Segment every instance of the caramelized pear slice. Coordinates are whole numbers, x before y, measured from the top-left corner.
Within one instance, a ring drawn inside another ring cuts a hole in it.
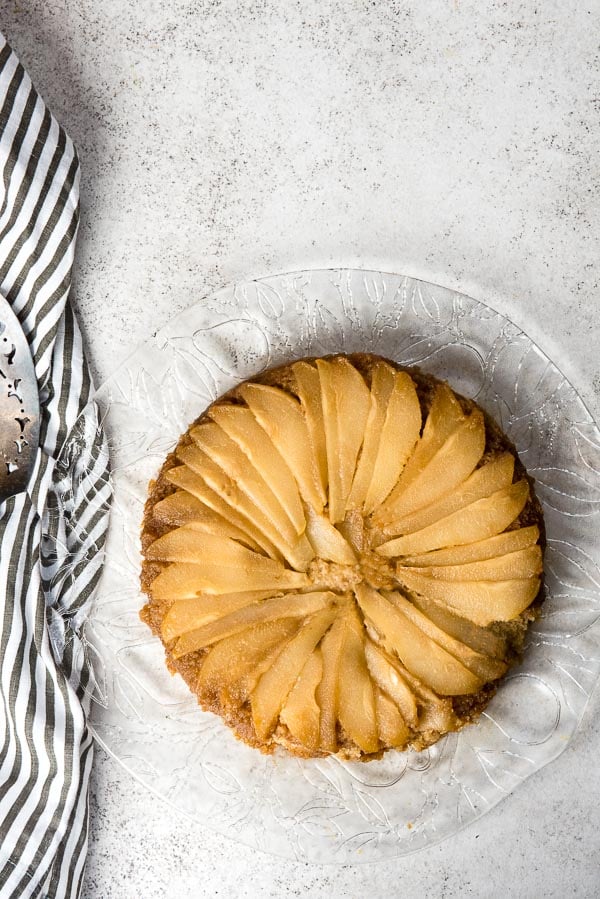
[[[458,695],[476,692],[482,687],[483,681],[413,624],[403,613],[377,591],[365,585],[360,585],[355,588],[355,592],[364,614],[380,635],[387,648],[395,652],[409,671],[441,695]]]
[[[178,450],[178,457],[204,480],[214,493],[226,498],[227,503],[253,526],[265,535],[290,564],[298,570],[306,570],[314,554],[304,535],[291,544],[286,540],[275,521],[269,515],[267,510],[259,507],[217,463],[195,445]]]
[[[384,361],[380,361],[375,364],[371,374],[371,384],[370,407],[366,423],[363,443],[347,503],[347,509],[362,509],[372,479],[380,443],[383,438],[382,432],[391,395],[394,388],[395,370]],[[399,473],[399,469],[392,486]]]
[[[340,454],[339,458],[342,512],[338,520],[343,520],[355,473],[359,453],[363,442],[366,424],[371,404],[370,392],[363,377],[345,357],[337,357],[330,363],[334,368],[334,385],[336,396],[338,435]]]
[[[422,423],[421,410],[415,386],[409,375],[403,372],[396,372],[394,378],[394,386],[387,405],[385,416],[378,442],[376,457],[369,486],[365,497],[364,508],[365,514],[370,514],[383,502],[390,493],[397,481],[418,440]],[[372,389],[377,389],[374,382]]]
[[[183,563],[174,563],[163,569],[150,585],[149,592],[153,600],[170,604],[176,601],[188,599],[197,599],[202,591],[201,584],[205,581],[202,577],[198,580],[198,565]]]
[[[447,606],[423,596],[415,594],[411,597],[413,604],[434,623],[448,634],[480,653],[501,660],[505,659],[507,648],[505,639],[489,629],[477,626],[467,619],[450,610]]]
[[[324,515],[317,513],[308,506],[306,512],[306,518],[307,524],[306,531],[308,539],[318,558],[336,562],[340,564],[351,565],[357,564],[357,559],[350,545],[330,521]]]
[[[541,574],[542,570],[542,554],[541,547],[535,545],[521,550],[494,558],[458,565],[423,567],[410,567],[411,571],[442,580],[463,581],[480,580],[487,580],[496,581],[500,580],[529,578]],[[399,567],[397,576],[401,577],[401,571]]]
[[[206,520],[206,515],[213,515],[216,521],[220,517],[189,493],[183,490],[177,490],[155,504],[152,509],[152,517],[157,524],[169,526],[180,526],[194,520]]]
[[[505,530],[519,515],[526,503],[529,495],[529,486],[526,480],[521,480],[465,507],[419,531],[392,540],[378,547],[375,552],[387,557],[395,557],[405,555],[412,555],[444,547],[466,544],[493,536]]]
[[[304,361],[293,364],[292,368],[296,381],[296,390],[304,409],[313,451],[317,460],[323,494],[327,495],[328,480],[327,463],[327,455],[325,435],[325,428],[321,395],[321,388],[319,374],[314,366]]]
[[[249,498],[256,508],[260,509],[264,514],[280,532],[286,543],[293,545],[303,530],[303,521],[299,532],[288,516],[278,497],[237,443],[215,422],[211,420],[192,429],[190,433],[197,447],[215,462]]]
[[[284,569],[279,561],[271,559],[244,546],[234,539],[200,531],[191,525],[186,525],[168,532],[149,545],[146,550],[146,559],[158,561],[188,562],[200,565],[217,563],[226,567],[242,567],[251,571],[280,572]]]
[[[308,425],[300,403],[295,398],[278,388],[262,385],[246,383],[238,389],[260,425],[266,432],[290,468],[298,486],[302,498],[318,511],[322,511],[325,501],[318,465],[318,461],[312,447]]]
[[[367,538],[363,515],[357,510],[352,510],[347,512],[344,520],[336,526],[339,531],[352,548],[359,554],[366,550],[367,546]]]
[[[402,558],[402,565],[428,568],[440,566],[456,566],[495,558],[509,553],[513,553],[536,544],[540,536],[538,527],[535,525],[527,527],[511,530],[487,539],[460,546],[454,546],[418,555]]]
[[[283,587],[292,587],[308,586],[309,582],[305,575],[285,569],[281,562],[252,551],[238,542],[229,538],[198,532],[190,524],[166,533],[147,547],[146,555],[149,560],[187,563],[198,566],[197,579],[215,570],[224,569],[217,576],[214,590],[207,583],[206,592],[212,593],[222,592],[220,585],[225,581],[237,582],[245,578],[255,583],[247,589],[259,589],[263,586],[257,582],[261,580],[271,582],[264,589],[271,589],[279,584]]]
[[[410,735],[409,729],[398,708],[379,687],[375,687],[375,706],[379,739],[384,747],[395,748],[405,747]]]
[[[423,430],[421,438],[417,443],[416,448],[404,467],[396,484],[386,500],[374,514],[373,518],[376,524],[383,524],[388,516],[389,510],[393,509],[397,500],[431,460],[437,451],[465,417],[460,405],[450,388],[445,384],[440,384],[436,390]]]
[[[235,527],[246,534],[255,545],[251,548],[262,548],[270,556],[279,558],[281,555],[273,543],[246,517],[241,515],[205,482],[199,475],[186,465],[180,465],[169,470],[166,475],[168,481],[186,491]]]
[[[484,627],[496,621],[510,621],[517,617],[530,605],[537,595],[540,585],[540,578],[534,577],[525,579],[498,581],[444,581],[414,573],[411,569],[405,568],[402,571],[402,582],[409,590],[436,601],[444,603],[454,611],[478,625]]]
[[[288,570],[281,567],[279,571],[253,570],[224,566],[217,562],[202,564],[176,562],[169,565],[155,578],[150,587],[150,592],[154,600],[169,601],[193,597],[200,593],[216,595],[229,593],[255,591],[277,591],[294,590],[309,587],[310,582],[305,574]]]
[[[321,681],[323,672],[322,652],[318,646],[309,657],[287,699],[281,711],[280,720],[287,726],[294,737],[304,746],[312,752],[318,750],[320,735],[320,710],[315,697],[317,688]]]
[[[380,647],[367,638],[365,649],[365,657],[372,677],[375,682],[394,702],[400,710],[404,719],[412,728],[417,728],[417,706],[414,694],[400,673],[397,663]]]
[[[393,504],[388,505],[390,515],[401,517],[429,505],[452,491],[461,484],[472,474],[484,451],[486,438],[483,414],[476,409],[470,416],[460,423],[428,462],[397,497]]]
[[[305,528],[305,518],[297,484],[287,464],[269,437],[249,409],[236,405],[218,405],[213,407],[209,414],[230,438],[235,441],[276,497],[292,523],[297,536],[301,535]]]
[[[185,634],[178,639],[173,655],[177,658],[210,645],[231,635],[265,622],[277,620],[281,618],[303,618],[326,609],[329,612],[334,594],[324,593],[289,594],[268,599],[262,602],[253,604],[209,623],[196,630]]]
[[[286,640],[281,643],[272,647],[256,664],[254,667],[247,669],[246,673],[229,689],[226,695],[228,700],[231,696],[239,702],[244,703],[250,700],[251,695],[261,677],[272,665],[277,658],[281,653],[289,641]],[[292,636],[298,631],[298,626],[295,626]],[[289,621],[291,619],[283,619]]]
[[[511,485],[514,471],[514,457],[509,453],[504,453],[492,461],[485,464],[471,474],[469,478],[449,493],[425,507],[401,517],[390,518],[384,529],[387,534],[405,534],[420,530],[478,500],[488,496],[500,489]]]
[[[163,639],[168,642],[185,633],[196,629],[211,621],[229,614],[238,609],[274,595],[270,592],[260,591],[249,591],[240,593],[224,594],[218,596],[210,595],[203,595],[174,601],[161,623],[161,631]]]
[[[333,621],[336,613],[334,609],[330,608],[317,613],[305,623],[277,657],[270,668],[262,675],[251,695],[252,718],[257,735],[261,739],[266,739],[273,729],[285,701],[301,673],[309,657]]]
[[[339,699],[338,718],[347,735],[366,753],[378,752],[379,744],[373,687],[365,657],[365,644],[364,629],[357,612],[354,610],[345,617],[345,632],[339,670]]]
[[[183,526],[198,534],[211,535],[220,538],[232,539],[247,546],[250,549],[263,555],[265,554],[261,548],[254,540],[232,524],[224,520],[221,522],[215,520],[211,521],[207,516],[200,519],[185,522]]]
[[[415,625],[425,634],[457,659],[474,674],[484,681],[496,680],[505,673],[507,666],[505,662],[487,656],[464,644],[443,630],[398,592],[385,593],[388,599]]]
[[[178,490],[155,505],[152,511],[154,521],[161,525],[175,527],[187,525],[200,532],[231,538],[242,542],[254,550],[260,550],[260,547],[250,536],[184,490]]]
[[[336,357],[326,360],[316,360],[322,387],[322,398],[325,421],[330,492],[329,497],[329,517],[333,524],[343,520],[355,473],[358,456],[363,440],[371,403],[371,396],[363,377],[345,357]]]
[[[339,434],[337,400],[332,367],[322,360],[318,360],[317,364],[320,383],[326,445],[328,496],[328,512],[331,522],[335,523],[343,518],[343,511],[340,458],[341,452]]]
[[[405,667],[398,663],[397,667],[401,675],[415,695],[419,709],[418,728],[420,732],[436,731],[442,733],[455,729],[456,725],[456,720],[451,699],[437,695],[408,671]]]
[[[241,702],[247,698],[248,684],[264,661],[271,659],[273,653],[277,653],[298,629],[299,621],[293,617],[265,622],[232,635],[212,645],[203,660],[197,683],[200,694],[220,694],[226,690],[230,697],[237,697]]]
[[[337,749],[337,731],[336,727],[339,703],[339,676],[341,655],[344,638],[345,626],[343,617],[338,617],[322,640],[321,646],[323,665],[323,675],[316,693],[317,702],[321,710],[319,746],[326,751],[334,753]]]
[[[192,523],[198,528],[207,532],[217,533],[237,539],[241,539],[248,543],[251,539],[244,531],[237,528],[228,521],[188,492],[184,490],[176,490],[154,505],[152,512],[153,519],[157,524],[172,527],[177,527]]]

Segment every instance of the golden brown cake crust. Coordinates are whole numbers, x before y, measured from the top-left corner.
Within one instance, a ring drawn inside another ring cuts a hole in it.
[[[201,696],[197,689],[198,676],[206,650],[200,650],[177,659],[173,655],[174,641],[169,645],[161,638],[161,623],[170,605],[151,598],[150,585],[166,564],[148,560],[145,556],[147,547],[172,528],[155,520],[153,511],[156,504],[177,489],[166,477],[168,471],[180,464],[177,455],[178,450],[193,443],[190,433],[192,428],[208,420],[210,411],[215,405],[242,403],[239,385],[220,397],[195,420],[181,437],[175,449],[165,460],[156,479],[150,483],[148,497],[145,504],[141,533],[142,557],[141,588],[148,598],[139,616],[163,642],[168,669],[182,677],[203,708],[222,717],[238,738],[266,753],[272,753],[279,744],[292,754],[302,758],[327,756],[324,752],[310,752],[295,739],[284,724],[279,723],[272,737],[263,741],[256,736],[248,702],[241,709],[235,704],[229,705],[224,697]],[[527,473],[518,456],[515,447],[485,410],[481,410],[485,419],[486,441],[484,456],[478,466],[507,451],[515,457],[514,482],[526,477],[530,487],[529,499],[510,529],[537,524],[540,532],[539,545],[545,549],[545,532],[542,510],[534,491],[534,481]],[[489,628],[507,641],[509,667],[521,661],[525,635],[530,624],[538,616],[543,600],[543,576],[540,589],[535,599],[519,617],[509,622],[492,624]],[[476,720],[493,696],[501,682],[503,678],[484,685],[477,693],[451,697],[455,724],[449,729],[457,730]],[[403,366],[385,358],[394,369],[408,373],[415,383],[424,421],[430,407],[434,391],[441,381],[416,367]],[[291,364],[268,369],[249,380],[255,383],[278,387],[295,394],[295,382]],[[346,759],[368,761],[382,756],[385,750],[370,754],[365,753],[350,740],[338,724],[338,755]],[[383,358],[369,354],[348,354],[347,358],[369,383],[373,366]],[[432,730],[413,734],[407,745],[416,750],[421,750],[436,742],[446,731]],[[475,402],[453,391],[465,414],[480,408]],[[311,362],[317,357],[304,357],[303,361]]]

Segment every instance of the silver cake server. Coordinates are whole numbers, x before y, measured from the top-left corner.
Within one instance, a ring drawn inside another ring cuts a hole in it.
[[[39,438],[40,414],[37,382],[32,358],[27,341],[17,318],[7,301],[0,295],[0,502],[15,494],[25,490],[35,461]]]

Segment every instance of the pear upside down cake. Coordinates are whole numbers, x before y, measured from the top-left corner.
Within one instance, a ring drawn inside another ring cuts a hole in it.
[[[268,753],[279,745],[298,757],[318,757],[334,753],[345,759],[376,759],[388,748],[419,750],[479,717],[508,668],[520,659],[526,628],[541,606],[543,519],[532,485],[509,440],[480,408],[431,376],[368,354],[303,360],[262,374],[220,398],[188,429],[150,487],[142,531],[142,587],[149,597],[140,616],[163,641],[169,668],[182,676],[204,709],[219,714],[241,740]]]

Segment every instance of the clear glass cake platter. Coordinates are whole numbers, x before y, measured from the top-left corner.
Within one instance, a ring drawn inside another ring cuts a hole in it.
[[[169,808],[231,838],[279,856],[321,863],[371,862],[402,855],[430,846],[477,819],[565,749],[581,718],[600,671],[600,434],[584,404],[563,374],[516,325],[479,302],[433,284],[383,272],[338,269],[298,272],[235,284],[189,307],[128,359],[98,391],[93,400],[109,439],[113,505],[102,580],[85,628],[85,651],[93,672],[90,724],[99,743]],[[328,759],[302,761],[282,754],[267,757],[237,741],[218,718],[200,710],[180,679],[167,673],[161,645],[139,620],[139,531],[148,484],[185,428],[220,394],[264,369],[303,356],[358,351],[377,353],[444,378],[458,391],[473,398],[494,416],[513,442],[536,484],[547,524],[546,597],[542,616],[532,629],[524,663],[508,677],[477,724],[445,738],[425,752],[388,752],[381,761],[364,764]]]

